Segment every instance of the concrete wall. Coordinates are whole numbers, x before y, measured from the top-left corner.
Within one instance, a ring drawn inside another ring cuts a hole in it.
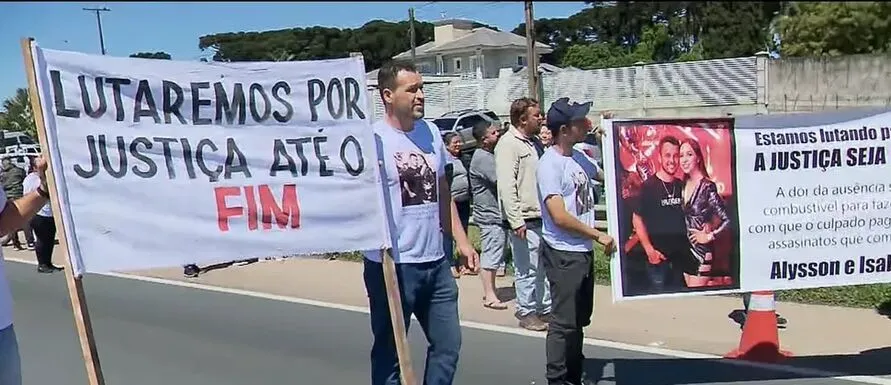
[[[842,57],[824,58],[794,58],[769,61],[767,86],[768,94],[768,111],[773,112],[800,112],[817,111],[853,107],[880,106],[891,106],[891,55],[851,55]]]

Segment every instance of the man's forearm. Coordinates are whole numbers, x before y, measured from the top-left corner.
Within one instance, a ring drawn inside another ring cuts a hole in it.
[[[452,222],[456,212],[450,190],[450,186],[444,176],[439,178],[439,189],[438,194],[440,217],[440,224],[443,234],[449,237],[453,237],[453,229]]]
[[[498,197],[505,215],[505,219],[510,225],[512,229],[516,229],[524,224],[520,209],[520,203],[518,191],[517,174],[517,168],[516,161],[511,153],[504,150],[500,151],[496,148],[496,186]]]
[[[564,230],[589,239],[598,239],[603,233],[583,223],[575,217],[569,214],[566,210],[562,198],[556,197],[551,197],[545,201],[543,210],[547,210],[553,219],[556,226]]]
[[[572,232],[584,237],[591,239],[596,239],[604,233],[594,228],[588,226],[569,214],[563,216],[555,224],[559,227],[567,231]]]
[[[6,235],[23,227],[49,200],[36,191],[26,194],[22,197],[13,201],[7,201],[4,209],[0,215],[0,235]]]
[[[653,248],[648,232],[642,218],[636,213],[632,215],[632,224],[634,232],[637,234],[641,245],[645,250]]]
[[[516,229],[526,224],[523,219],[519,207],[519,200],[516,195],[509,192],[504,193],[506,194],[500,194],[499,198],[501,201],[506,220],[512,229]]]

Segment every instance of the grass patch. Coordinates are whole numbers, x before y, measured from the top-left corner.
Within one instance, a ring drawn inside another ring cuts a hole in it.
[[[875,309],[885,315],[891,316],[891,284],[873,284],[865,285],[782,291],[777,292],[778,300],[791,302]],[[603,253],[602,247],[595,244],[594,272],[596,283],[603,285],[611,285],[609,260]],[[336,259],[357,262],[361,262],[362,254],[358,252],[336,253]],[[468,230],[468,236],[475,247],[479,250],[479,229],[475,226],[471,225]],[[510,261],[510,253],[508,247],[507,264],[507,274],[513,273]]]

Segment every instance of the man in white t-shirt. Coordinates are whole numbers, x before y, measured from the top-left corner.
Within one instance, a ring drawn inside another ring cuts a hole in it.
[[[393,246],[392,256],[395,261],[404,316],[407,331],[412,313],[416,316],[429,342],[423,383],[429,385],[452,385],[457,365],[461,341],[458,307],[458,287],[451,271],[450,258],[444,254],[443,238],[454,239],[459,252],[465,257],[468,270],[477,271],[479,256],[470,243],[459,219],[445,174],[445,148],[437,127],[424,120],[424,95],[422,78],[412,64],[401,62],[386,63],[378,72],[378,85],[386,114],[374,125],[378,157],[382,165],[385,199],[391,214],[388,218]],[[371,354],[371,385],[399,384],[400,374],[383,273],[381,251],[366,251],[364,263],[364,279],[369,300],[371,326],[374,339]]]
[[[20,357],[13,324],[13,302],[9,286],[6,280],[2,252],[0,252],[0,385],[22,385]],[[0,234],[6,234],[16,231],[21,228],[45,205],[49,202],[49,196],[45,181],[46,161],[41,157],[35,161],[35,168],[39,174],[41,181],[40,186],[33,191],[13,201],[7,201],[5,193],[0,188],[0,201],[6,205],[0,208]]]
[[[595,204],[592,179],[602,179],[602,171],[578,150],[574,150],[573,146],[584,139],[587,132],[586,116],[590,108],[590,103],[583,104],[569,103],[568,98],[561,98],[553,103],[547,113],[546,123],[553,136],[553,144],[540,158],[536,176],[542,210],[542,256],[544,269],[551,286],[552,310],[546,340],[546,376],[549,385],[582,384],[583,344],[583,328],[589,325],[593,310],[594,292],[593,263],[593,239],[604,246],[607,256],[614,251],[614,241],[612,237],[595,229]]]

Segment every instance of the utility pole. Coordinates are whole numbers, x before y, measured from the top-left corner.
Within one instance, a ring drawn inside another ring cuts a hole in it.
[[[525,0],[525,7],[526,30],[527,52],[527,64],[528,88],[528,97],[538,99],[538,59],[535,50],[535,42],[533,9],[532,0]]]
[[[102,8],[83,8],[84,12],[85,11],[95,12],[97,21],[99,37],[100,42],[101,54],[104,55],[106,54],[106,50],[105,50],[103,33],[101,19],[101,12],[108,12],[112,10],[104,7]]]
[[[408,12],[409,14],[410,29],[409,31],[410,37],[411,57],[412,63],[415,63],[416,55],[416,46],[415,27],[415,23],[414,8],[409,8]]]

